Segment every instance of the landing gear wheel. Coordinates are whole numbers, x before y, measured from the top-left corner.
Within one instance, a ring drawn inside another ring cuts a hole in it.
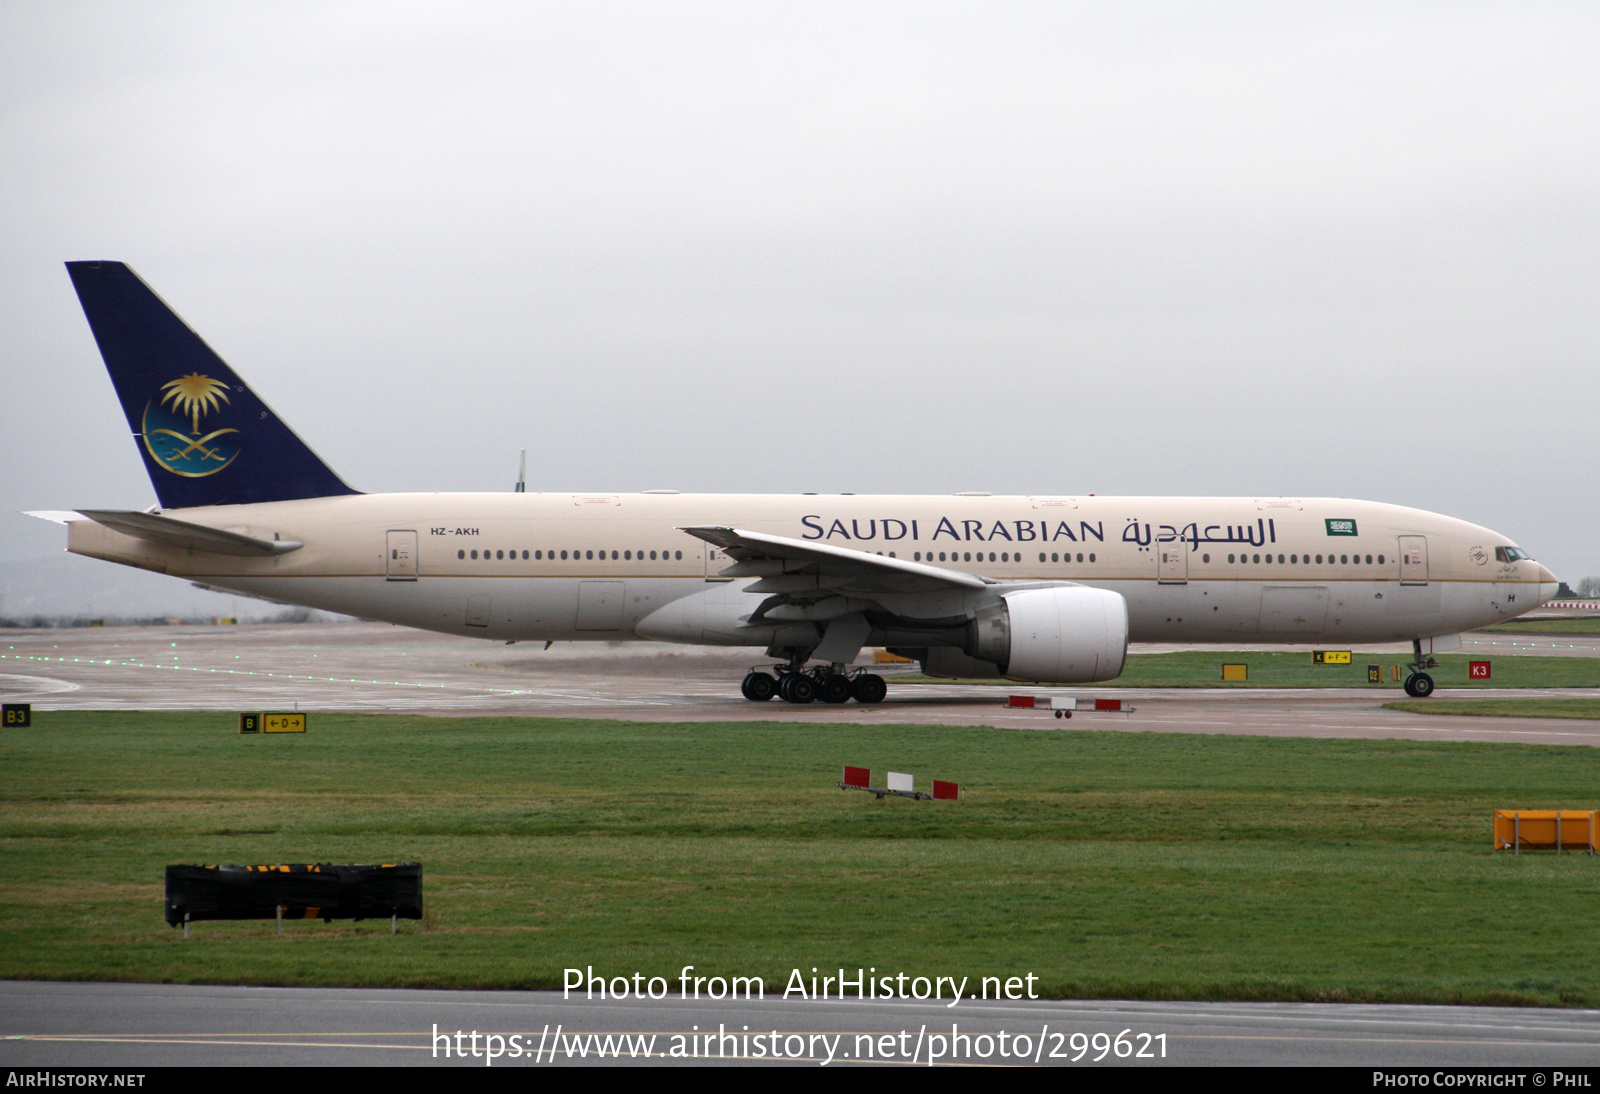
[[[742,681],[741,690],[744,697],[748,700],[755,702],[761,702],[771,700],[778,692],[778,682],[768,673],[756,671],[752,671]]]
[[[790,703],[797,704],[809,704],[817,698],[817,686],[810,677],[799,673],[786,673],[779,682],[778,691],[781,698]]]
[[[851,682],[851,695],[857,702],[865,704],[875,704],[883,701],[887,692],[887,685],[881,676],[869,673],[857,676]]]
[[[837,673],[832,673],[823,677],[819,683],[818,696],[823,702],[831,704],[838,704],[847,702],[852,697],[852,690],[849,678]]]
[[[1426,673],[1416,672],[1407,677],[1404,686],[1406,693],[1415,698],[1425,698],[1431,695],[1435,686],[1432,677]]]

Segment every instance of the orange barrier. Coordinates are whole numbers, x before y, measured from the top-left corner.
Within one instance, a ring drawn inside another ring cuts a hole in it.
[[[1493,826],[1493,845],[1496,850],[1511,849],[1518,854],[1522,849],[1537,850],[1582,850],[1591,854],[1600,849],[1600,810],[1495,810]]]

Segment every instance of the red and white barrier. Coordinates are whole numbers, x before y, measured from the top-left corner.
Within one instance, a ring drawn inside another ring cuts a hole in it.
[[[867,791],[881,799],[886,796],[897,796],[910,798],[914,800],[960,800],[960,789],[957,783],[940,780],[932,780],[932,794],[915,791],[913,774],[886,771],[885,785],[880,787],[871,786],[871,771],[867,768],[846,765],[844,769],[844,776],[838,785],[840,789]]]
[[[1071,718],[1074,711],[1089,712],[1133,712],[1136,708],[1120,699],[1081,699],[1070,696],[1044,696],[1010,695],[1006,705],[1008,709],[1027,709],[1052,710],[1057,718]]]

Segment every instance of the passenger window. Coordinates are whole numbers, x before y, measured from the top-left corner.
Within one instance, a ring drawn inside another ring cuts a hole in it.
[[[458,559],[464,559],[466,555],[465,550],[458,550]]]
[[[503,550],[496,550],[496,558],[503,560],[504,556]]]
[[[1231,564],[1235,562],[1235,556],[1231,553],[1228,557],[1228,562]]]
[[[1373,557],[1371,555],[1367,555],[1365,559],[1366,564],[1370,565],[1373,561]]]
[[[475,561],[478,557],[478,551],[475,549],[471,551],[471,558]]]
[[[940,562],[946,561],[946,552],[940,552],[938,557]]]
[[[1259,564],[1260,562],[1260,555],[1258,554],[1253,556],[1254,563]]]
[[[674,556],[676,560],[681,560],[682,556],[681,550],[679,550],[674,552]]]
[[[1091,563],[1095,562],[1096,558],[1095,553],[1090,553],[1087,560]],[[1079,561],[1082,561],[1082,557],[1080,553]]]
[[[1381,554],[1377,555],[1377,564],[1383,565],[1385,561],[1385,556]]]
[[[1340,564],[1348,564],[1348,556],[1342,555],[1340,557]]]
[[[1316,557],[1316,563],[1320,565],[1323,563],[1323,556],[1319,553]]]
[[[611,553],[612,560],[618,560],[618,553],[615,549]]]
[[[1210,559],[1209,558],[1209,554],[1203,554],[1202,559],[1203,563],[1209,563]]]

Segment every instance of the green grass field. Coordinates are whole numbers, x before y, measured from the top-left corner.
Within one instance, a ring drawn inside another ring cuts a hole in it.
[[[317,715],[305,737],[239,737],[230,715],[37,712],[35,727],[0,736],[0,978],[555,988],[567,966],[672,977],[690,963],[702,974],[758,975],[779,991],[792,968],[863,968],[933,975],[1036,975],[1050,996],[1230,999],[1328,999],[1600,1005],[1600,858],[1492,853],[1488,842],[1493,808],[1599,805],[1600,750],[1560,747],[787,723],[705,724]],[[161,921],[164,864],[411,861],[424,863],[427,917],[391,938],[387,923],[292,923],[279,938],[270,923],[200,923],[185,943]],[[960,781],[967,796],[958,803],[882,800],[834,787],[845,762]]]
[[[1352,665],[1315,665],[1307,652],[1275,653],[1256,651],[1191,651],[1178,653],[1129,655],[1123,674],[1116,679],[1093,685],[1099,687],[1315,688],[1320,687],[1352,687],[1401,690],[1410,656],[1353,654]],[[1438,688],[1481,688],[1600,687],[1600,658],[1476,654],[1441,654],[1439,668],[1430,671]],[[1485,682],[1468,679],[1468,661],[1491,660],[1491,679]],[[1221,681],[1223,663],[1242,663],[1248,666],[1247,681]],[[919,675],[895,676],[895,683],[947,683],[952,682]],[[1031,685],[993,679],[962,682],[1025,689]],[[1367,666],[1380,665],[1384,679],[1382,684],[1367,683]],[[1394,666],[1399,666],[1401,680],[1392,679]]]
[[[1589,635],[1600,634],[1600,617],[1591,618],[1530,620],[1526,619],[1491,625],[1482,630],[1492,633],[1543,635]]]
[[[1527,717],[1600,720],[1600,698],[1510,698],[1512,699],[1420,700],[1385,703],[1385,708],[1408,712],[1441,715]]]

